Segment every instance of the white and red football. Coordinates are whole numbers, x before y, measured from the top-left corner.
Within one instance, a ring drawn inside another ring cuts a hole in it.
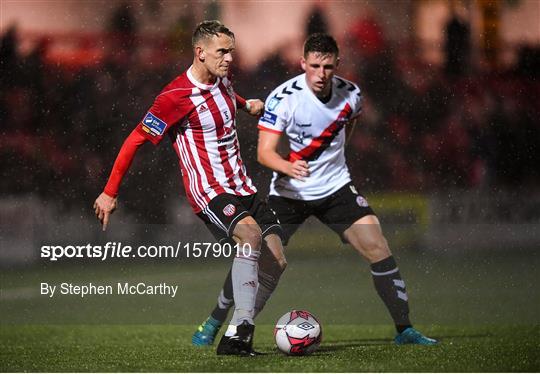
[[[322,338],[322,328],[318,319],[309,312],[304,310],[293,310],[283,315],[278,321],[274,329],[274,333],[276,344],[279,350],[288,355],[307,355],[313,353],[320,345]]]

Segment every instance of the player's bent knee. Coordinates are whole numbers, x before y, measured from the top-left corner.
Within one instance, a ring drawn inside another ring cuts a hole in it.
[[[384,236],[382,235],[367,235],[363,237],[351,236],[349,241],[358,252],[368,260],[371,262],[375,262],[383,259],[387,257],[391,254],[388,244]]]
[[[258,225],[254,224],[241,224],[243,225],[238,224],[235,230],[234,234],[242,244],[243,243],[249,244],[251,248],[258,251],[261,247],[262,239],[262,234],[261,230]]]
[[[385,238],[381,236],[382,237],[378,238],[369,244],[367,248],[368,252],[376,254],[379,253],[384,253],[388,252],[388,244]]]
[[[391,255],[391,253],[386,240],[383,236],[375,240],[371,240],[364,244],[362,247],[364,253],[363,254],[370,262],[374,262],[379,261]]]
[[[245,243],[249,243],[252,249],[256,249],[256,250],[260,251],[262,239],[262,236],[259,229],[259,232],[255,230],[250,230],[242,241]]]

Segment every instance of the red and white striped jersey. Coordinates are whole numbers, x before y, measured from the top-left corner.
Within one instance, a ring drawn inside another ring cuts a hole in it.
[[[240,149],[236,131],[236,97],[230,79],[218,77],[213,85],[206,85],[195,80],[190,69],[168,84],[156,98],[152,106],[136,129],[156,146],[167,132],[178,156],[187,197],[195,213],[202,211],[215,196],[226,193],[242,196],[252,195],[257,191],[246,171],[240,155]]]

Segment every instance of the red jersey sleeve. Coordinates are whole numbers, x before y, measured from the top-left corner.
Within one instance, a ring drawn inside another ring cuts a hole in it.
[[[157,96],[153,104],[143,119],[126,139],[120,150],[115,162],[108,181],[103,192],[112,197],[116,197],[122,180],[130,166],[139,147],[148,140],[156,145],[160,142],[166,132],[188,114],[189,106],[185,105],[181,105],[183,96],[182,95],[170,96],[167,92],[178,92],[174,90],[170,90]],[[184,92],[191,92],[189,89]]]
[[[118,194],[119,187],[124,176],[131,164],[138,149],[146,140],[146,138],[140,134],[136,127],[126,139],[119,152],[104,190],[106,194],[112,197],[116,197]]]
[[[237,107],[237,108],[242,109],[246,106],[246,99],[245,99],[236,93],[235,94],[236,101]]]
[[[185,106],[180,105],[177,103],[167,95],[161,94],[156,99],[151,107],[143,119],[137,127],[138,132],[155,145],[159,144],[166,132],[183,118],[187,113]]]

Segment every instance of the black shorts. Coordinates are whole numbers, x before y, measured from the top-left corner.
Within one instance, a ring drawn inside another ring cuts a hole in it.
[[[209,230],[220,243],[231,240],[236,224],[242,219],[248,216],[253,217],[260,227],[264,237],[270,234],[276,234],[282,237],[282,230],[275,214],[267,208],[267,204],[259,199],[257,194],[246,196],[238,196],[230,194],[220,194],[210,201],[207,207],[201,212],[197,214],[206,224]]]
[[[309,216],[313,215],[329,227],[339,235],[344,242],[343,233],[355,222],[362,217],[375,214],[364,196],[358,193],[356,189],[352,183],[348,183],[337,191],[327,197],[320,199],[307,201],[292,199],[271,195],[268,199],[268,207],[277,215],[283,231],[282,239],[285,246],[293,234],[299,227]]]

